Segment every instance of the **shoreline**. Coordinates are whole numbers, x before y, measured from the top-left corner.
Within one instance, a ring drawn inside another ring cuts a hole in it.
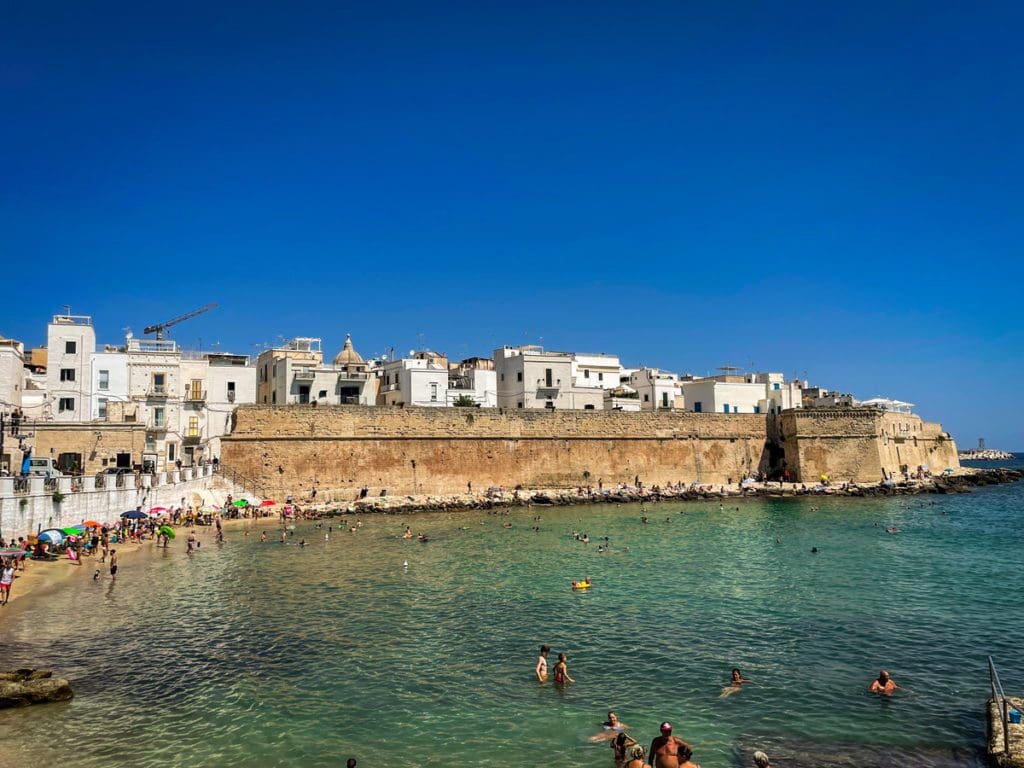
[[[97,568],[101,570],[101,578],[109,578],[109,559],[101,564],[99,555],[83,557],[79,566],[68,560],[66,555],[61,555],[60,560],[37,562],[27,558],[25,571],[17,570],[8,604],[0,608],[0,619],[20,613],[41,598],[79,576],[91,578]],[[143,557],[153,557],[157,554],[156,538],[139,543],[124,542],[113,546],[117,552],[119,569]],[[223,529],[237,528],[243,523],[251,524],[261,520],[272,520],[277,525],[277,518],[240,518],[222,520]],[[208,530],[211,535],[202,537],[201,541],[206,546],[213,542],[215,529],[212,525],[194,528],[200,536]],[[183,532],[190,530],[182,526],[175,530]],[[179,533],[181,539],[184,547],[184,536]],[[0,633],[4,623],[0,622]]]

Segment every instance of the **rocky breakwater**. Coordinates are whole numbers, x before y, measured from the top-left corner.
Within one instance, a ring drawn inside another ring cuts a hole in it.
[[[969,493],[972,487],[1014,482],[1024,478],[1024,471],[998,468],[992,468],[905,482],[889,482],[874,484],[840,483],[829,486],[771,482],[748,482],[740,485],[694,484],[688,486],[668,488],[643,488],[627,487],[597,491],[593,489],[525,489],[492,491],[483,494],[390,496],[369,498],[338,508],[328,504],[309,507],[305,510],[329,516],[376,513],[393,514],[434,511],[507,509],[511,507],[566,506],[585,504],[602,504],[655,503],[665,501],[720,501],[725,498],[780,498],[806,496],[858,497]]]
[[[73,697],[73,692],[67,679],[52,677],[52,671],[45,670],[20,669],[7,672],[0,672],[0,708],[20,707],[44,703],[67,701]]]
[[[965,460],[984,461],[1007,461],[1015,458],[1012,453],[1004,451],[992,449],[973,449],[959,452],[958,457],[961,461]]]

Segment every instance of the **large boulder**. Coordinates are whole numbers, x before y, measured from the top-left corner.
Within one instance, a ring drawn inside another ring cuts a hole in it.
[[[52,677],[52,671],[44,670],[18,669],[13,671],[0,673],[0,709],[5,708],[26,706],[37,704],[70,700],[74,696],[68,680]]]

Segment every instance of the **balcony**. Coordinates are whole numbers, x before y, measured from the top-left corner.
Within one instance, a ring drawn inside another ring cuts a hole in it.
[[[236,398],[236,394],[235,390],[228,390],[227,395],[227,401],[232,404]]]
[[[400,389],[400,383],[394,383],[392,384],[381,385],[379,392],[383,393],[395,391]]]
[[[165,415],[162,419],[151,414],[148,418],[146,424],[147,431],[160,432],[175,431],[175,426],[174,419],[170,418]]]
[[[195,446],[199,444],[201,440],[201,434],[197,431],[191,431],[183,436],[182,440],[184,446]]]
[[[185,401],[186,404],[191,403],[199,405],[203,404],[207,400],[207,395],[206,391],[188,390],[186,394]]]
[[[554,379],[549,383],[544,379],[537,379],[537,390],[552,390],[556,391],[560,389],[561,385],[561,379]]]
[[[358,381],[368,380],[369,376],[366,372],[347,372],[343,371],[339,373],[339,380]]]
[[[169,395],[168,387],[154,385],[147,392],[147,397],[151,399],[166,399]]]
[[[315,371],[312,369],[296,369],[294,373],[294,379],[300,381],[313,381],[315,378]]]

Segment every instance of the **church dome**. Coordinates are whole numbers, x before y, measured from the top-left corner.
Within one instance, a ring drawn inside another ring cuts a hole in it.
[[[335,357],[333,362],[335,366],[343,366],[364,365],[363,358],[355,350],[352,344],[350,334],[347,334],[343,348]]]

